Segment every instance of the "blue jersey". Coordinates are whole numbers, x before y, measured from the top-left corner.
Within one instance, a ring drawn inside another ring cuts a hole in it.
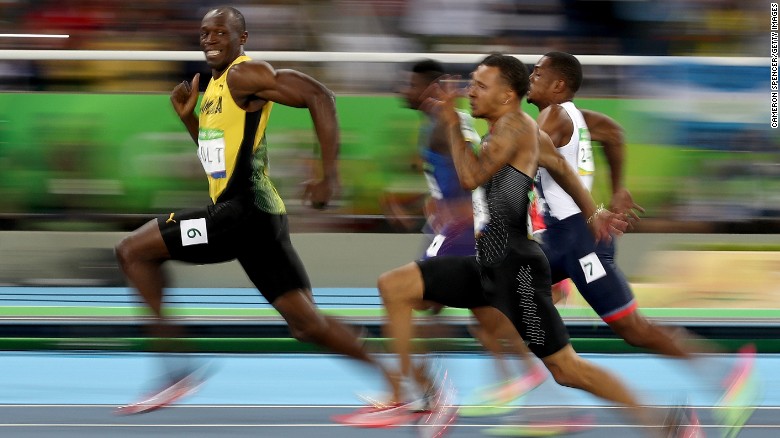
[[[421,151],[421,155],[424,161],[423,170],[427,181],[430,194],[434,199],[446,201],[471,197],[471,191],[463,188],[460,184],[453,160],[450,155],[443,155],[426,148]]]
[[[423,169],[428,185],[431,196],[437,200],[458,200],[471,197],[471,191],[463,188],[460,184],[452,157],[448,154],[440,154],[430,149],[430,139],[433,126],[429,124],[423,127],[420,132],[420,154],[424,162]],[[458,111],[458,115],[460,119],[461,131],[467,144],[474,150],[480,142],[480,138],[473,126],[473,119],[468,114]]]

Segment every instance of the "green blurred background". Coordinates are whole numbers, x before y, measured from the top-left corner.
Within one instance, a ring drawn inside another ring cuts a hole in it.
[[[167,94],[141,94],[0,93],[0,214],[63,213],[155,214],[185,207],[200,206],[207,202],[206,182],[193,145],[171,108]],[[628,146],[626,180],[637,201],[647,209],[646,218],[663,217],[694,197],[699,203],[711,198],[736,202],[780,194],[778,178],[761,178],[760,174],[728,172],[729,166],[737,168],[743,163],[772,163],[778,156],[769,149],[748,154],[743,151],[716,150],[643,141],[654,136],[646,114],[635,109],[644,107],[641,99],[577,99],[578,106],[607,113],[625,127]],[[421,193],[426,190],[423,178],[413,167],[420,119],[417,112],[403,108],[400,99],[392,95],[339,96],[337,102],[342,135],[341,167],[342,185],[341,202],[336,214],[381,215],[380,198],[384,192]],[[312,175],[318,150],[308,112],[276,105],[268,129],[272,176],[293,212],[298,204],[300,182]],[[594,194],[598,202],[608,202],[608,172],[597,172]],[[601,153],[596,153],[598,167],[607,168]],[[706,184],[709,178],[719,178],[717,188]],[[526,104],[526,110],[535,117],[536,108]],[[484,133],[484,124],[477,126]]]

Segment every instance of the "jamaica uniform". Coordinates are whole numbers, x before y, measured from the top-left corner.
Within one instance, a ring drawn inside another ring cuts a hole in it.
[[[228,72],[233,66],[251,59],[246,56],[239,56],[220,77],[211,79],[201,101],[197,153],[208,178],[211,204],[204,209],[177,212],[157,219],[171,259],[200,264],[215,263],[237,259],[251,280],[270,303],[280,295],[293,289],[310,289],[310,284],[302,264],[291,244],[285,206],[267,173],[268,161],[265,133],[273,102],[268,102],[257,112],[246,112],[233,101],[227,82]]]
[[[569,340],[564,324],[552,302],[549,265],[540,247],[529,231],[529,210],[533,197],[533,179],[507,164],[474,192],[473,198],[477,254],[470,257],[440,256],[417,262],[421,270],[424,284],[424,298],[450,307],[471,308],[489,305],[495,307],[507,315],[529,347],[539,357],[546,357],[565,347]]]

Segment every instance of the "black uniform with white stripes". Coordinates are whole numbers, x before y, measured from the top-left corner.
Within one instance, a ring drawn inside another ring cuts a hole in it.
[[[474,196],[475,210],[481,212],[475,216],[475,227],[477,234],[477,255],[473,257],[439,257],[417,262],[423,274],[425,299],[452,307],[473,308],[488,305],[495,307],[508,316],[530,348],[539,357],[547,357],[569,344],[568,334],[561,318],[552,302],[550,270],[548,262],[538,243],[529,236],[528,209],[534,180],[508,164],[476,191]]]

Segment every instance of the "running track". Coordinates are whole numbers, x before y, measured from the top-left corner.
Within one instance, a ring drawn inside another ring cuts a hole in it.
[[[122,417],[112,414],[113,407],[130,401],[146,391],[161,372],[159,357],[140,353],[58,353],[0,352],[0,436],[23,437],[55,436],[60,437],[213,437],[217,436],[288,437],[416,437],[420,428],[413,426],[376,430],[347,428],[333,423],[329,416],[350,411],[360,403],[354,394],[378,392],[384,388],[374,372],[354,362],[331,355],[312,354],[200,355],[196,359],[210,368],[211,375],[200,392],[178,406],[139,416]],[[686,399],[698,407],[709,436],[720,436],[723,431],[712,419],[712,408],[720,395],[712,386],[717,380],[715,372],[728,369],[731,358],[717,356],[699,370],[689,369],[674,361],[646,355],[593,355],[586,357],[618,373],[651,405],[669,405]],[[612,408],[584,393],[559,387],[549,381],[527,397],[513,414],[529,415],[540,412],[558,412],[558,406],[568,406],[567,412],[589,412],[595,414],[597,427],[575,434],[581,437],[642,437],[642,429],[627,423],[616,408]],[[772,437],[780,435],[780,381],[776,371],[780,365],[780,355],[760,355],[756,363],[756,374],[761,392],[755,402],[759,407],[739,437]],[[458,404],[468,404],[473,389],[490,382],[493,367],[486,357],[476,354],[452,354],[439,357],[459,391]],[[506,416],[459,418],[448,436],[456,437],[485,436],[486,429],[506,424]]]

